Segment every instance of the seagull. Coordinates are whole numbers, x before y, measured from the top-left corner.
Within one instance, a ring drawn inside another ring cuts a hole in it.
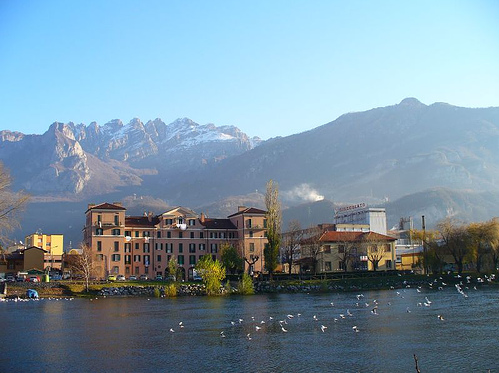
[[[262,320],[260,323],[261,324],[265,324],[265,321]]]
[[[324,332],[326,331],[324,330],[328,328],[327,327],[323,325],[321,325],[321,331]]]
[[[377,307],[374,307],[371,311],[372,314],[377,315],[378,314],[377,311]]]
[[[240,324],[244,321],[244,320],[240,318],[239,320],[238,320]]]
[[[411,313],[410,309],[409,308],[408,306],[406,310],[407,313]]]
[[[256,326],[255,327],[256,331],[260,330],[261,328],[262,327]]]
[[[180,328],[184,328],[182,320],[181,323],[180,321],[178,325],[180,326]]]
[[[348,308],[347,311],[346,310],[348,316],[352,317],[353,315]]]
[[[281,328],[283,332],[287,332],[287,330],[283,327],[281,325]]]
[[[343,314],[338,315],[343,319],[345,318],[345,315]]]
[[[358,333],[359,331],[358,327],[357,326],[353,326],[352,328],[354,332]]]
[[[247,334],[247,339],[249,340],[253,339],[250,337],[250,333]]]
[[[421,293],[421,290],[420,289],[416,289],[418,293]]]
[[[431,304],[432,302],[430,300],[429,301],[427,297],[425,297],[426,303]]]
[[[174,332],[173,328],[170,328],[170,332],[174,333],[175,331]]]
[[[273,320],[273,317],[269,316],[269,320]]]
[[[437,315],[438,319],[442,321],[444,320],[443,316],[441,315]]]
[[[314,315],[313,316],[314,321],[318,321],[317,317],[318,316]]]
[[[329,303],[332,304],[330,305],[334,307],[334,303],[333,302]]]
[[[221,330],[220,334],[221,338],[225,338],[226,337],[223,330],[222,332]]]
[[[287,318],[290,319],[294,318],[294,316],[290,314],[289,315],[288,313]]]
[[[231,321],[231,325],[234,326],[235,324],[235,322],[233,321]]]

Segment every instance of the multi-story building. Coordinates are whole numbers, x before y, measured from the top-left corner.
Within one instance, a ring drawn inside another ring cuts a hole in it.
[[[384,208],[377,208],[369,207],[364,202],[359,204],[342,207],[335,210],[334,220],[334,224],[338,226],[338,230],[351,230],[352,227],[355,227],[386,235],[387,233],[386,212]]]
[[[89,205],[86,214],[86,223],[84,229],[84,243],[92,248],[95,253],[97,262],[96,269],[98,277],[103,277],[107,274],[123,274],[127,277],[145,275],[152,277],[159,275],[167,276],[168,262],[175,257],[185,279],[192,279],[196,263],[205,255],[211,255],[215,259],[219,259],[221,246],[226,243],[235,246],[245,260],[246,270],[260,272],[263,268],[263,249],[266,243],[266,230],[265,211],[253,208],[240,207],[238,212],[225,219],[211,219],[184,207],[176,207],[158,215],[150,213],[143,216],[125,216],[126,210],[120,203],[103,203],[98,205]]]
[[[62,268],[64,248],[64,239],[62,234],[48,234],[34,233],[25,237],[25,247],[37,247],[42,249],[45,251],[44,260],[44,270],[61,270]]]

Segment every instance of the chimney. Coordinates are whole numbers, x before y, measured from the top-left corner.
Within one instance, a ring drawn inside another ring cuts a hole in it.
[[[245,206],[238,206],[238,212],[244,211],[244,210],[248,208]]]
[[[202,212],[200,216],[200,222],[203,223],[205,222],[205,214]]]
[[[148,214],[148,221],[151,222],[152,222],[153,213],[150,211]]]
[[[113,202],[114,205],[122,207],[122,202]]]
[[[95,206],[97,204],[93,203],[89,203],[87,209],[89,209]]]

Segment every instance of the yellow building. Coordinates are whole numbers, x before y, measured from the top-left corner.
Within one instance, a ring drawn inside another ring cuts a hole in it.
[[[52,270],[52,269],[61,270],[62,268],[62,259],[64,251],[63,236],[62,234],[42,234],[34,233],[25,237],[25,247],[37,247],[45,250],[44,265],[43,269],[47,269]]]

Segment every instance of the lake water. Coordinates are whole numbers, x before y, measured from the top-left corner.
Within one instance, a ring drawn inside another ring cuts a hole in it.
[[[244,297],[182,297],[173,299],[121,298],[28,301],[24,302],[0,302],[0,328],[2,335],[2,347],[0,357],[0,372],[415,372],[413,353],[417,355],[421,372],[499,372],[498,346],[499,326],[499,289],[485,287],[478,290],[467,290],[468,298],[463,297],[453,287],[438,291],[407,289],[363,292],[364,297],[358,301],[355,293],[257,295]],[[426,303],[425,296],[432,302],[429,307],[417,303]],[[372,313],[377,299],[377,314]],[[320,325],[328,327],[323,332]]]

